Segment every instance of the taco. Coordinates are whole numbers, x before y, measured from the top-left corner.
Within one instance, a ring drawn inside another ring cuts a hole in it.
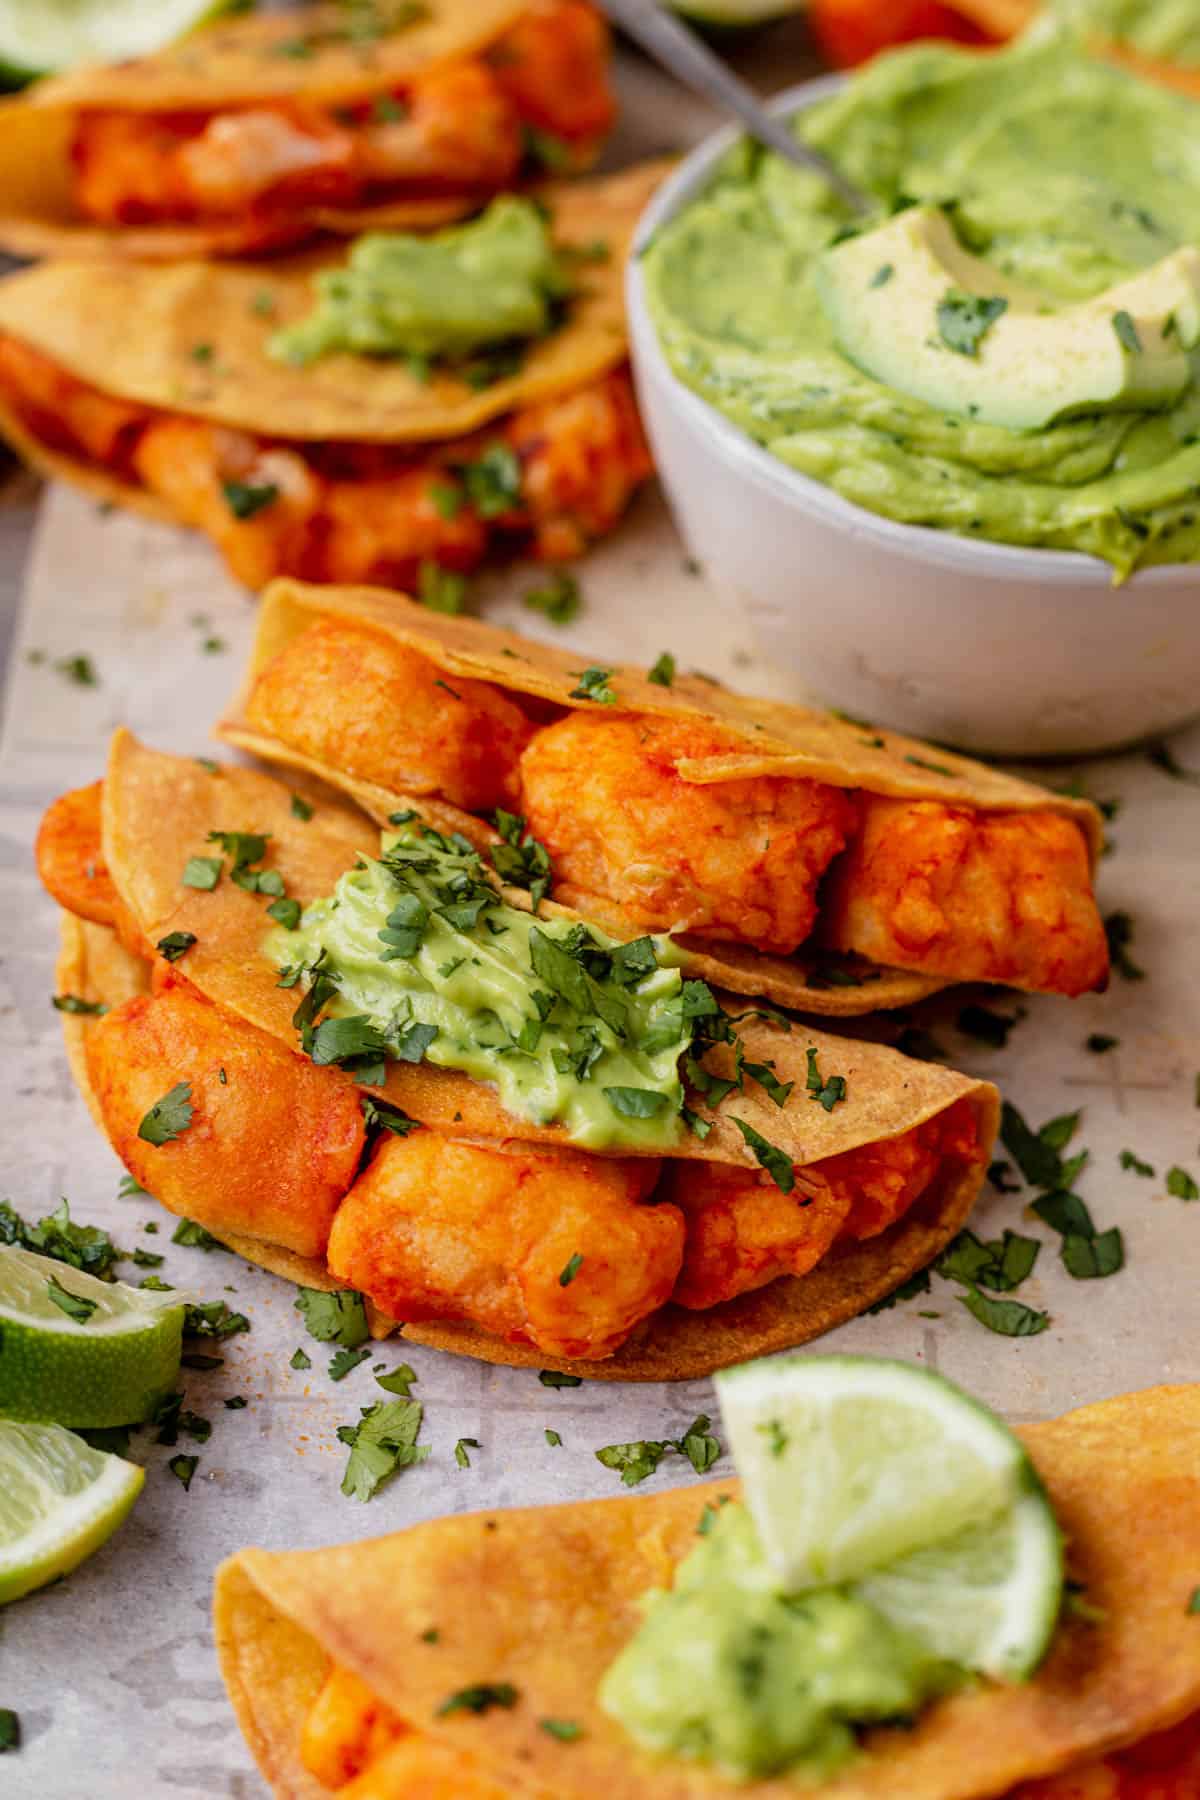
[[[109,65],[92,64],[40,82],[0,108],[0,245],[17,255],[165,259],[246,254],[299,242],[324,232],[351,234],[374,227],[422,229],[460,217],[535,169],[579,170],[592,160],[612,124],[615,109],[608,79],[609,41],[601,15],[583,0],[363,0],[350,8],[333,4],[227,19],[154,55]]]
[[[321,789],[309,800],[262,773],[156,754],[120,732],[103,783],[55,803],[39,834],[38,869],[65,911],[61,985],[91,1009],[68,1014],[73,1066],[105,1134],[143,1187],[254,1261],[310,1286],[352,1286],[415,1340],[494,1361],[550,1366],[609,1379],[680,1379],[813,1336],[862,1311],[931,1260],[960,1228],[977,1194],[996,1130],[998,1097],[990,1085],[872,1044],[832,1037],[722,996],[681,970],[667,940],[645,934],[627,943],[501,881],[434,802],[413,804],[383,841],[364,815]],[[333,919],[350,933],[335,953]]]
[[[449,1800],[630,1800],[647,1793],[678,1800],[889,1800],[1183,1800],[1200,1790],[1200,1632],[1195,1607],[1195,1545],[1200,1534],[1200,1388],[1175,1386],[1122,1397],[1019,1431],[1067,1539],[1067,1564],[1080,1605],[1063,1609],[1047,1657],[1030,1680],[982,1680],[925,1706],[915,1718],[867,1731],[833,1775],[779,1773],[739,1781],[690,1756],[644,1752],[601,1704],[603,1678],[640,1628],[647,1590],[670,1588],[678,1565],[741,1511],[739,1483],[720,1481],[643,1496],[444,1518],[383,1538],[315,1552],[241,1551],[218,1569],[214,1602],[218,1656],[238,1721],[276,1800],[398,1800],[419,1794]],[[735,1673],[749,1686],[765,1659],[751,1644]],[[697,1653],[697,1680],[710,1673]]]
[[[559,563],[613,527],[650,467],[627,372],[622,270],[629,234],[665,165],[545,188],[538,200],[503,198],[477,220],[425,239],[380,233],[343,248],[258,264],[49,263],[0,281],[0,429],[30,462],[107,500],[208,533],[244,584],[256,590],[277,573],[420,587],[432,605],[457,605],[456,584],[490,552],[519,547]],[[337,326],[371,324],[369,353],[294,345],[324,308]],[[388,334],[380,340],[373,305],[377,285],[386,289]],[[514,257],[523,307],[508,310]],[[341,299],[347,287],[360,295],[350,321]],[[455,353],[429,353],[444,341]]]
[[[455,828],[470,836],[514,814],[552,864],[554,897],[615,934],[673,930],[695,976],[814,1014],[855,1014],[908,1004],[950,981],[990,981],[1071,995],[1105,984],[1108,951],[1090,880],[1100,839],[1097,809],[945,751],[824,712],[743,697],[661,660],[655,670],[582,667],[579,656],[470,619],[442,618],[389,594],[277,584],[265,596],[248,677],[219,734],[258,756],[305,770],[344,789],[381,824],[416,794],[455,808]]]

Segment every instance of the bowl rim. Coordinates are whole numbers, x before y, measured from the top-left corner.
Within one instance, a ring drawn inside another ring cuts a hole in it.
[[[1160,564],[1136,570],[1122,582],[1110,563],[1084,552],[1005,544],[887,518],[843,497],[832,488],[781,461],[676,376],[662,348],[645,299],[641,259],[653,236],[699,194],[714,165],[746,132],[736,123],[721,127],[703,139],[658,187],[637,221],[626,266],[625,295],[630,324],[631,356],[636,374],[661,386],[665,398],[737,473],[765,488],[784,503],[892,554],[986,579],[1036,582],[1047,586],[1128,591],[1133,587],[1178,587],[1184,578],[1200,582],[1200,561]],[[847,83],[847,76],[835,73],[795,83],[764,102],[769,113],[790,116],[838,93]]]

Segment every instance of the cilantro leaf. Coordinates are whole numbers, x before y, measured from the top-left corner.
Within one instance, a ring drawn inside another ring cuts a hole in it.
[[[657,1116],[670,1105],[669,1096],[661,1091],[636,1087],[615,1086],[603,1088],[602,1092],[614,1111],[624,1117],[636,1119],[649,1119]]]
[[[1123,348],[1133,354],[1140,354],[1143,347],[1135,322],[1127,309],[1119,309],[1112,314],[1112,324],[1114,332]]]
[[[1194,1201],[1200,1199],[1200,1187],[1190,1173],[1178,1165],[1174,1165],[1168,1171],[1166,1178],[1166,1189],[1168,1194],[1183,1201]]]
[[[517,1690],[509,1683],[493,1684],[477,1684],[462,1689],[452,1694],[437,1708],[436,1716],[441,1717],[461,1711],[482,1714],[493,1708],[513,1709],[518,1699]]]
[[[960,1232],[935,1263],[938,1274],[948,1279],[959,1281],[968,1287],[981,1286],[997,1292],[1008,1292],[1019,1286],[1031,1273],[1041,1248],[1038,1239],[1025,1237],[1006,1229],[1000,1239],[984,1242],[968,1229]]]
[[[609,685],[612,671],[598,666],[592,666],[580,672],[578,676],[578,686],[570,691],[569,698],[587,700],[606,706],[618,705],[617,696]]]
[[[1124,1266],[1123,1238],[1119,1228],[1113,1227],[1102,1233],[1085,1235],[1068,1234],[1064,1237],[1061,1250],[1061,1259],[1069,1274],[1076,1279],[1104,1278],[1117,1272]]]
[[[1029,1126],[1021,1113],[1011,1102],[1005,1101],[1002,1108],[1001,1137],[1025,1179],[1032,1186],[1051,1190],[1062,1185],[1062,1163],[1058,1151],[1068,1139],[1057,1145],[1044,1135],[1048,1130],[1052,1139],[1060,1135],[1066,1127],[1053,1120],[1037,1134]]]
[[[98,1302],[75,1294],[61,1285],[55,1276],[51,1275],[46,1280],[46,1293],[50,1301],[71,1320],[80,1324],[87,1324],[97,1309]]]
[[[362,1092],[360,1098],[361,1109],[368,1134],[386,1131],[393,1135],[404,1137],[419,1129],[421,1123],[411,1118],[400,1107]]]
[[[937,305],[936,315],[939,337],[949,349],[959,354],[973,358],[978,357],[980,344],[993,325],[1008,310],[1008,300],[1000,296],[988,297],[950,290]]]
[[[469,500],[482,519],[493,519],[513,510],[521,503],[522,473],[520,460],[507,444],[498,443],[492,445],[474,462],[459,466],[457,471],[462,477]]]
[[[623,1485],[630,1486],[638,1484],[656,1471],[669,1446],[666,1441],[644,1440],[610,1445],[596,1451],[595,1456],[604,1466],[620,1473]]]
[[[574,575],[564,569],[554,569],[539,586],[526,590],[522,597],[524,605],[531,610],[542,613],[551,623],[562,626],[573,622],[582,609],[583,601],[579,583]]]
[[[559,1432],[551,1428],[545,1428],[544,1433],[544,1437],[546,1442],[549,1447],[561,1447],[563,1442],[562,1438]]]
[[[17,1712],[7,1708],[0,1708],[0,1754],[19,1748],[21,1739],[19,1718]]]
[[[417,1378],[415,1372],[409,1364],[401,1364],[387,1374],[376,1374],[376,1382],[384,1391],[407,1398],[411,1398],[411,1387]]]
[[[40,1255],[106,1280],[113,1280],[113,1264],[121,1259],[122,1253],[102,1228],[74,1223],[71,1219],[69,1204],[64,1197],[56,1209],[35,1225],[30,1225],[6,1202],[0,1202],[0,1244],[17,1244]]]
[[[676,659],[670,651],[663,651],[648,672],[647,680],[653,684],[668,688],[673,685],[676,672]]]
[[[227,505],[235,518],[242,521],[250,519],[273,504],[279,496],[280,490],[276,483],[245,483],[237,481],[222,482],[222,488]]]
[[[459,1438],[456,1442],[454,1450],[455,1461],[460,1468],[470,1468],[471,1464],[468,1452],[469,1448],[481,1448],[480,1441],[473,1438]]]
[[[353,1290],[341,1289],[329,1292],[300,1286],[293,1306],[301,1315],[311,1336],[319,1342],[333,1342],[352,1350],[366,1341],[370,1335],[362,1293]]]
[[[191,1102],[191,1085],[187,1082],[179,1082],[152,1106],[142,1119],[137,1132],[138,1138],[154,1146],[161,1146],[177,1139],[190,1127],[195,1112]]]
[[[423,559],[419,565],[417,599],[430,610],[447,615],[457,615],[462,612],[468,589],[467,577],[456,571],[441,568],[433,559]]]
[[[1135,963],[1128,951],[1134,935],[1134,925],[1131,915],[1119,909],[1108,915],[1103,921],[1112,965],[1125,980],[1138,981],[1145,979],[1145,970]]]
[[[1119,1163],[1122,1170],[1130,1171],[1143,1178],[1153,1178],[1156,1173],[1154,1166],[1138,1157],[1132,1150],[1125,1148],[1119,1154]]]
[[[544,1369],[539,1371],[538,1377],[539,1381],[544,1387],[553,1389],[576,1388],[582,1385],[582,1378],[576,1375],[554,1370]]]
[[[200,1458],[195,1455],[180,1454],[170,1459],[168,1466],[169,1470],[181,1483],[186,1493],[189,1489]]]
[[[806,1091],[830,1114],[836,1105],[847,1097],[847,1083],[843,1076],[836,1074],[823,1079],[818,1068],[818,1050],[814,1047],[809,1047],[806,1052],[807,1064]]]
[[[564,1288],[571,1284],[579,1272],[585,1259],[581,1253],[576,1252],[570,1257],[560,1273],[558,1279],[559,1285]]]
[[[266,909],[268,916],[286,930],[295,931],[299,926],[302,914],[301,903],[294,898],[279,898],[272,902]]]
[[[166,935],[156,943],[157,953],[170,963],[178,962],[197,941],[196,934],[185,931],[175,931]]]
[[[975,1288],[970,1288],[966,1294],[957,1296],[979,1322],[1000,1335],[1014,1337],[1037,1335],[1049,1326],[1049,1313],[1036,1311],[1018,1300],[995,1300],[981,1293]]]
[[[930,1292],[930,1282],[929,1271],[925,1269],[918,1272],[866,1309],[871,1316],[892,1309],[898,1301],[910,1299]]]
[[[308,822],[313,816],[313,806],[299,794],[292,793],[290,797],[290,809],[292,816],[303,822]]]
[[[194,1221],[182,1217],[172,1235],[172,1242],[179,1245],[201,1249],[206,1252],[224,1249],[224,1245],[205,1228]]]
[[[559,1742],[568,1743],[576,1741],[582,1734],[582,1727],[575,1721],[552,1718],[543,1718],[538,1720],[539,1729]]]
[[[311,1359],[301,1347],[297,1347],[290,1360],[289,1366],[295,1371],[305,1371],[311,1369],[312,1365]]]
[[[222,867],[222,859],[194,856],[187,860],[181,878],[182,885],[209,892],[216,887],[220,878]]]
[[[223,1299],[185,1305],[183,1336],[218,1340],[249,1331],[251,1327],[249,1319],[243,1313],[232,1311]]]
[[[795,1174],[791,1160],[784,1151],[770,1143],[754,1128],[738,1117],[731,1115],[732,1121],[738,1128],[744,1140],[761,1166],[765,1169],[782,1193],[789,1194],[795,1186]]]
[[[1094,1054],[1103,1054],[1118,1046],[1120,1041],[1117,1037],[1102,1033],[1091,1033],[1085,1041],[1085,1049]]]
[[[356,1425],[338,1427],[337,1437],[351,1448],[340,1490],[346,1497],[365,1503],[402,1468],[417,1465],[429,1456],[429,1448],[417,1442],[423,1416],[422,1404],[408,1397],[386,1402],[377,1402],[361,1410],[361,1419]]]
[[[343,1347],[336,1351],[329,1364],[328,1373],[331,1381],[338,1382],[371,1356],[370,1348],[353,1348]]]
[[[72,993],[52,995],[52,1005],[55,1010],[72,1016],[103,1016],[109,1009],[105,1003],[90,1001]]]

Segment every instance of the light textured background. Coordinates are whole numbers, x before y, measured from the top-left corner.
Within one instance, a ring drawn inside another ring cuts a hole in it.
[[[252,636],[253,610],[204,542],[97,509],[74,494],[53,492],[42,511],[17,626],[0,763],[0,1020],[5,1076],[0,1145],[8,1195],[25,1216],[39,1217],[66,1194],[80,1219],[104,1223],[121,1244],[166,1251],[165,1279],[248,1312],[253,1332],[229,1341],[222,1370],[187,1376],[187,1404],[215,1424],[199,1466],[189,1494],[166,1471],[171,1450],[140,1443],[148,1484],[131,1522],[69,1582],[0,1611],[0,1704],[20,1711],[26,1747],[0,1765],[0,1793],[52,1800],[123,1800],[135,1794],[182,1800],[250,1800],[264,1793],[227,1708],[212,1652],[208,1616],[212,1567],[244,1543],[301,1547],[378,1534],[448,1510],[611,1494],[619,1483],[591,1454],[611,1442],[674,1435],[713,1401],[709,1385],[544,1390],[534,1376],[387,1345],[380,1359],[415,1366],[433,1455],[363,1509],[337,1491],[345,1454],[333,1431],[378,1397],[369,1361],[336,1387],[326,1377],[329,1350],[306,1339],[290,1288],[230,1256],[170,1246],[171,1221],[148,1201],[116,1198],[120,1170],[73,1091],[51,1005],[57,922],[34,877],[29,849],[41,809],[59,790],[97,777],[110,729],[124,722],[162,748],[206,754],[208,728],[234,685]],[[1176,1161],[1200,1178],[1200,1116],[1193,1091],[1200,1062],[1200,950],[1195,894],[1200,834],[1200,788],[1178,784],[1134,755],[1087,766],[1088,792],[1123,802],[1102,876],[1103,907],[1130,910],[1147,979],[1077,1003],[1033,1001],[1005,1051],[994,1053],[954,1032],[955,1000],[936,1029],[958,1064],[998,1080],[1034,1123],[1082,1105],[1091,1164],[1078,1184],[1100,1227],[1122,1226],[1129,1266],[1107,1282],[1073,1283],[1059,1267],[1055,1236],[1025,1216],[1021,1197],[985,1194],[974,1223],[989,1236],[1009,1225],[1046,1241],[1036,1273],[1019,1297],[1053,1315],[1043,1336],[1014,1342],[987,1333],[956,1302],[957,1289],[935,1278],[931,1295],[846,1327],[823,1346],[899,1355],[933,1364],[1020,1420],[1160,1380],[1200,1379],[1195,1295],[1200,1262],[1200,1207],[1166,1197],[1162,1175]],[[685,567],[682,550],[654,495],[645,495],[623,531],[582,569],[587,610],[565,636],[584,658],[651,660],[660,650],[754,691],[783,691],[731,606]],[[627,64],[623,81],[640,133],[624,132],[619,151],[660,148],[696,135],[704,116],[674,101],[643,65]],[[526,569],[496,581],[484,599],[489,616],[558,637],[516,598],[532,577]],[[785,31],[764,38],[751,56],[769,86],[796,78]],[[0,511],[0,587],[16,573],[24,513]],[[53,670],[53,659],[79,652],[95,658],[101,686],[79,689]],[[1156,1165],[1154,1181],[1118,1169],[1124,1146]],[[1120,1049],[1097,1059],[1082,1044],[1097,1029],[1120,1036]],[[468,1471],[456,1468],[452,1446],[461,1435],[482,1440]],[[1181,760],[1200,770],[1200,729],[1174,743]],[[301,1342],[314,1360],[310,1374],[293,1374],[287,1360]],[[691,1473],[669,1458],[654,1481],[663,1486]],[[228,1414],[221,1400],[238,1392],[250,1403]],[[224,653],[202,652],[208,634],[224,640]],[[546,1426],[562,1432],[563,1448],[545,1445]]]

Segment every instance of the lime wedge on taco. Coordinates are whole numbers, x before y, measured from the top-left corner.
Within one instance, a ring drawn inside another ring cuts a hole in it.
[[[0,0],[0,73],[11,86],[88,60],[114,62],[156,51],[214,16],[231,9],[231,0],[160,0],[149,6],[145,0],[40,0],[33,6],[26,0]]]

